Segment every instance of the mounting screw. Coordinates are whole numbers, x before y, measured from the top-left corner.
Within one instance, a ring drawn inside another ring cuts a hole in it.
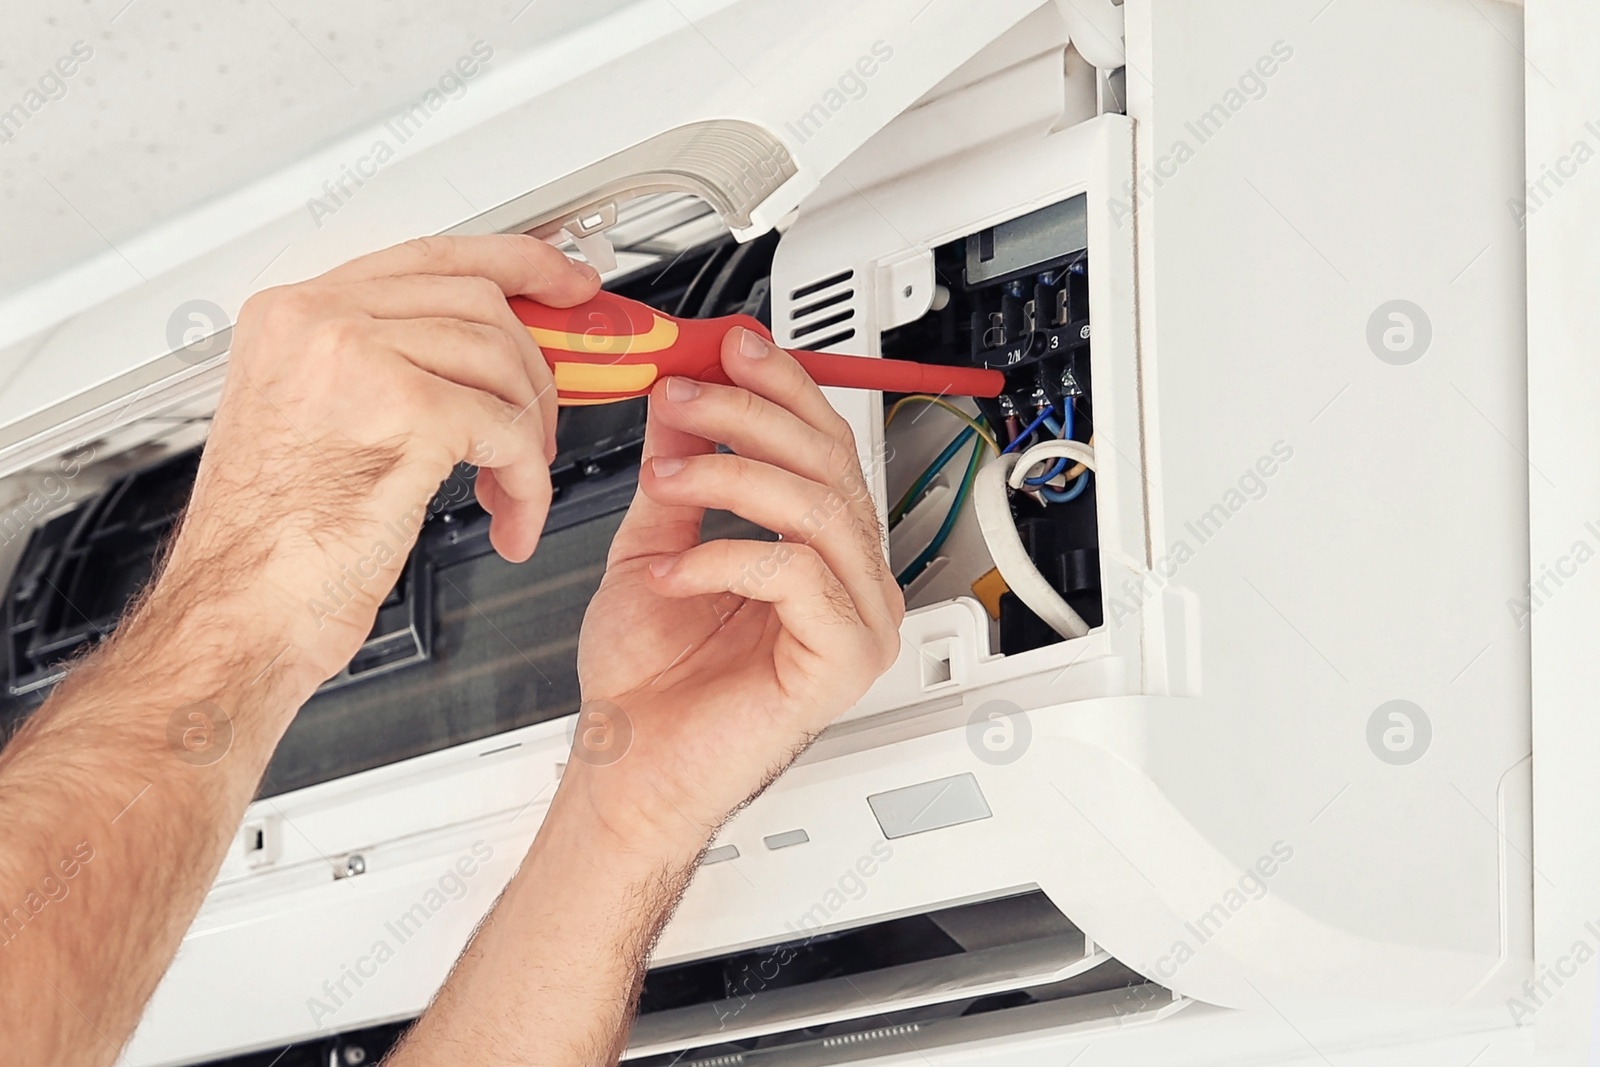
[[[345,1046],[342,1054],[343,1062],[351,1067],[357,1067],[365,1062],[367,1058],[364,1048],[357,1045]]]
[[[366,873],[366,863],[363,855],[358,853],[349,855],[345,862],[345,877],[351,877]]]

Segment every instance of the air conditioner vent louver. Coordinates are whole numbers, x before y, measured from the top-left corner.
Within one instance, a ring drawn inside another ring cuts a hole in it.
[[[1139,1015],[1152,1020],[1174,1004],[1170,992],[1138,975],[1093,945],[1040,890],[1030,891],[832,931],[818,929],[793,940],[652,970],[647,976],[624,1060],[639,1067],[738,1065],[745,1067],[816,1067],[881,1053],[880,1040],[903,1044],[915,1033],[918,1044],[948,1040],[969,1025],[1004,1026],[1000,1018],[1013,1009],[1120,1027]]]

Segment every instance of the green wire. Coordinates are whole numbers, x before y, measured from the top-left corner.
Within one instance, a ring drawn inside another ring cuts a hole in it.
[[[907,490],[889,513],[888,520],[891,528],[904,518],[905,514],[920,497],[934,477],[940,472],[959,451],[965,442],[975,436],[975,431],[969,427],[962,430],[933,461]]]
[[[984,446],[983,440],[977,440],[969,459],[966,472],[952,505],[939,529],[929,544],[897,577],[897,581],[902,587],[907,586],[923,572],[949,537],[972,490],[981,463]]]
[[[928,485],[959,451],[969,436],[976,431],[986,445],[996,447],[988,436],[988,421],[980,414],[969,420],[972,424],[957,435],[913,483],[889,512],[888,521],[891,529],[901,521],[926,489]]]

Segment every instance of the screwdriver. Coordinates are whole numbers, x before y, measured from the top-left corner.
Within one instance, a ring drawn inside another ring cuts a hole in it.
[[[719,359],[722,339],[733,326],[744,327],[772,342],[771,332],[752,316],[735,315],[704,319],[683,319],[665,314],[635,300],[603,290],[589,302],[570,308],[552,308],[521,297],[508,298],[513,311],[538,344],[552,368],[560,406],[600,404],[646,395],[659,377],[680,376],[713,383],[730,384]],[[999,371],[788,349],[818,385],[881,390],[885,392],[994,397],[1004,389],[1004,377]]]

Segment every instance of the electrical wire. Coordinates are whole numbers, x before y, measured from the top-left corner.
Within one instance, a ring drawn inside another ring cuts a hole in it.
[[[1094,471],[1094,453],[1089,444],[1058,439],[1037,444],[1019,455],[1007,455],[981,468],[973,490],[974,509],[991,557],[1009,589],[1042,620],[1064,638],[1082,637],[1089,631],[1086,623],[1040,573],[1022,542],[1011,509],[1008,488],[1022,490],[1027,471],[1041,462],[1064,457],[1082,463],[1088,471]]]
[[[999,450],[1000,455],[1010,454],[1016,450],[1053,415],[1054,409],[1052,405],[1046,408],[1030,423],[1003,449]]]
[[[1073,440],[1074,424],[1072,404],[1069,400],[1065,407],[1065,416],[1064,423],[1058,423],[1052,418],[1046,418],[1045,424],[1059,439]],[[1068,461],[1064,458],[1059,460],[1051,470],[1044,474],[1026,479],[1026,485],[1037,487],[1045,485],[1061,475],[1068,465]]]
[[[1064,477],[1068,480],[1080,478],[1083,474],[1087,473],[1090,468],[1081,463],[1076,463],[1065,472]],[[1087,442],[1092,449],[1095,444],[1095,436],[1092,432]]]
[[[1063,456],[1080,462],[1090,471],[1094,470],[1095,458],[1092,446],[1082,442],[1055,439],[1043,442],[1030,448],[1023,453],[1013,468],[1007,471],[1009,488],[1021,490],[1025,488],[1024,478],[1028,469],[1041,463]]]
[[[966,426],[945,448],[910,486],[889,512],[888,521],[891,528],[897,525],[920,497],[934,477],[941,471],[966,443],[974,438],[976,432],[971,428]]]
[[[972,429],[999,455],[1002,451],[994,436],[983,424],[963,410],[943,398],[927,394],[910,394],[899,399],[890,408],[885,417],[885,430],[890,425],[905,406],[912,403],[924,403],[939,407],[958,417]]]
[[[968,466],[954,500],[941,525],[928,545],[897,577],[897,582],[903,587],[910,585],[927,567],[935,558],[951,534],[967,500],[971,495],[982,463],[983,449],[981,442],[975,442],[968,462]]]
[[[998,454],[999,445],[989,431],[983,416],[973,417],[942,398],[926,394],[910,394],[892,405],[885,418],[886,430],[907,403],[918,402],[942,408],[961,419],[967,426],[933,461],[917,478],[889,512],[888,519],[891,528],[898,524],[921,497],[934,478],[975,434]]]
[[[1024,478],[1024,484],[1037,490],[1042,500],[1048,504],[1060,504],[1069,503],[1081,496],[1087,487],[1089,474],[1083,463],[1077,464],[1067,471],[1069,459],[1062,457],[1046,474]],[[1053,420],[1046,420],[1046,426],[1058,435],[1059,440],[1073,441],[1073,407],[1070,401],[1066,404],[1064,424],[1058,424]],[[1068,479],[1074,479],[1070,485],[1063,489],[1056,488],[1050,484],[1064,473]]]
[[[679,317],[687,316],[689,304],[696,291],[712,269],[719,266],[719,260],[727,246],[723,246],[713,249],[694,274],[675,307],[673,314]]]
[[[1064,491],[1054,489],[1048,486],[1039,487],[1040,496],[1048,503],[1055,504],[1069,503],[1081,496],[1086,489],[1090,473],[1085,469],[1072,484]]]

